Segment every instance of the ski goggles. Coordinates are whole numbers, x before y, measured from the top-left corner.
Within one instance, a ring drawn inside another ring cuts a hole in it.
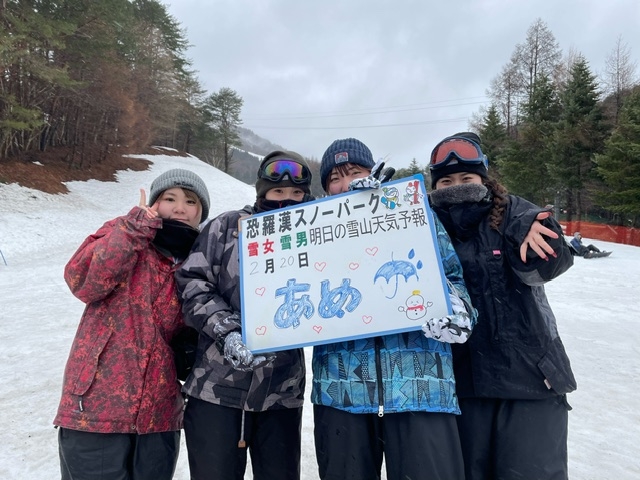
[[[286,174],[294,184],[303,184],[310,183],[311,179],[311,173],[307,167],[293,160],[287,159],[279,159],[268,164],[259,171],[258,178],[265,179],[274,182],[280,182]]]
[[[453,137],[442,142],[435,147],[432,152],[429,166],[430,170],[436,170],[446,166],[455,160],[458,164],[475,165],[484,165],[488,170],[488,160],[478,145],[471,141],[460,137]]]

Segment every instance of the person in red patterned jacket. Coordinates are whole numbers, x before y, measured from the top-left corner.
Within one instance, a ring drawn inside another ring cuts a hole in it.
[[[107,478],[112,479],[172,479],[179,451],[179,442],[183,419],[183,399],[170,344],[173,337],[185,328],[173,273],[186,256],[199,232],[198,227],[208,215],[210,201],[207,189],[201,178],[187,170],[173,168],[152,181],[148,207],[145,192],[142,188],[140,204],[129,212],[106,223],[95,233],[87,238],[65,267],[64,277],[72,293],[86,304],[65,369],[61,401],[53,424],[59,427],[58,438],[62,480]]]

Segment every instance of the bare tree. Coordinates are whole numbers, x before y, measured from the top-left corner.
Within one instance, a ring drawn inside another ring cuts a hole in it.
[[[550,31],[545,22],[538,18],[528,30],[525,43],[516,45],[515,57],[525,83],[523,87],[527,103],[533,92],[534,85],[537,79],[544,75],[551,78],[560,64],[562,56],[561,51],[553,33]]]
[[[541,19],[537,19],[528,30],[525,42],[516,45],[509,62],[492,82],[487,94],[500,113],[508,134],[513,137],[517,137],[517,130],[522,105],[528,103],[532,95],[536,80],[542,76],[554,79],[561,65],[562,53],[553,34]]]
[[[571,70],[576,62],[584,56],[581,53],[573,47],[570,47],[569,51],[564,55],[562,60],[558,67],[551,76],[552,82],[558,90],[562,90],[564,88],[571,77]]]
[[[495,105],[503,120],[505,126],[508,133],[514,133],[517,122],[519,102],[520,103],[523,81],[522,76],[517,64],[513,55],[510,63],[503,67],[502,72],[492,80],[490,88],[487,92],[487,96],[492,100],[492,104]]]
[[[605,94],[613,96],[615,108],[613,117],[616,125],[618,122],[619,113],[623,103],[624,97],[630,93],[631,89],[636,82],[636,73],[637,63],[631,59],[631,54],[628,45],[623,41],[620,35],[617,40],[614,48],[607,57],[605,63],[605,70],[602,76],[602,82]]]

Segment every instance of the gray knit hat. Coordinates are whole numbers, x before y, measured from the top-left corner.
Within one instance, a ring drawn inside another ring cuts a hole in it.
[[[255,185],[257,198],[264,198],[267,192],[274,187],[295,187],[299,188],[310,195],[310,185],[312,177],[309,167],[307,163],[302,156],[295,152],[291,151],[278,151],[269,152],[261,162],[257,174],[257,180]],[[302,165],[308,175],[308,181],[301,183],[297,183],[292,180],[289,175],[285,174],[282,178],[276,181],[272,181],[266,178],[261,174],[264,170],[266,166],[279,160],[290,160],[300,165]]]
[[[332,170],[337,166],[349,163],[356,164],[370,170],[374,167],[375,163],[370,149],[362,142],[354,138],[336,139],[327,149],[323,155],[320,169],[321,183],[326,192],[326,184]]]
[[[162,174],[153,181],[150,188],[150,195],[148,204],[153,205],[164,191],[171,188],[178,187],[191,191],[197,195],[202,205],[202,215],[200,221],[201,223],[208,217],[210,205],[210,200],[208,191],[206,185],[200,177],[191,171],[183,169],[172,169]]]

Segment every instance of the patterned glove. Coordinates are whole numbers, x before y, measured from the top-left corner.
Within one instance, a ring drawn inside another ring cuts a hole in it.
[[[423,324],[422,329],[426,337],[447,343],[463,343],[467,341],[471,332],[471,319],[463,301],[456,295],[450,292],[449,296],[454,314],[439,318],[432,318],[428,320]]]
[[[381,158],[373,167],[369,176],[362,178],[356,179],[350,182],[348,189],[350,191],[369,188],[374,189],[380,188],[381,184],[391,179],[396,170],[390,167],[383,172],[382,170],[385,164],[385,163]]]
[[[213,332],[219,337],[224,337],[229,333],[241,329],[241,321],[240,317],[236,312],[230,315],[219,321],[215,325],[213,328]]]
[[[256,368],[269,365],[275,358],[275,354],[256,355],[255,357],[242,341],[240,332],[234,331],[226,335],[224,342],[224,358],[236,369],[242,371],[251,371]]]

